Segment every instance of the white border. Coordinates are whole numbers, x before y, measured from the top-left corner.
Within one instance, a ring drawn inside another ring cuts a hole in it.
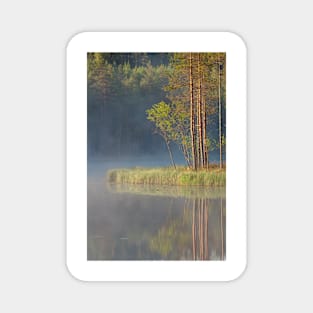
[[[246,267],[246,47],[242,39],[233,33],[224,32],[86,32],[74,36],[68,44],[67,49],[67,266],[70,272],[75,278],[85,281],[229,281],[238,278],[244,271]],[[226,74],[227,92],[227,172],[226,201],[227,205],[226,256],[226,261],[87,261],[87,52],[226,52],[227,68]]]

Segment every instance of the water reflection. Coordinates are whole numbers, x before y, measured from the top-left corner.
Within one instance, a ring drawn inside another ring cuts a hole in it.
[[[190,186],[178,186],[156,185],[128,184],[112,184],[108,183],[106,186],[110,192],[115,193],[124,193],[142,195],[146,195],[168,197],[179,198],[179,197],[188,199],[193,198],[211,198],[209,199],[217,198],[221,198],[225,197],[225,188],[219,187]]]
[[[219,200],[220,204],[219,212],[215,212],[213,213],[210,209],[210,199],[194,199],[193,202],[192,233],[193,260],[207,260],[211,259],[224,260],[225,252],[224,235],[225,237],[225,216],[223,208],[223,202],[222,198]],[[211,219],[213,219],[213,225],[212,225]]]
[[[95,181],[97,182],[88,182],[88,260],[224,260],[226,256],[226,211],[225,188],[191,188],[130,185],[123,185],[107,186],[105,182]]]
[[[218,199],[194,198],[196,199],[185,199],[185,201],[182,215],[177,218],[170,218],[158,231],[150,240],[150,247],[151,251],[156,252],[162,259],[189,260],[225,260],[225,254],[225,202],[222,198]],[[216,206],[219,204],[219,208]]]

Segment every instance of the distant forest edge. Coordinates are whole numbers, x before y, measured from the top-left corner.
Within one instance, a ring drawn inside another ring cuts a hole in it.
[[[169,146],[175,157],[185,159],[190,167],[192,162],[204,164],[206,158],[212,159],[212,152],[221,154],[225,160],[226,132],[226,53],[87,53],[88,92],[87,96],[88,130],[88,157],[111,157],[115,158],[132,156],[166,154]],[[194,103],[194,115],[192,128],[190,121],[190,101]],[[174,124],[170,119],[166,120],[162,116],[167,110],[167,117],[175,118]],[[190,69],[194,78],[190,81]]]

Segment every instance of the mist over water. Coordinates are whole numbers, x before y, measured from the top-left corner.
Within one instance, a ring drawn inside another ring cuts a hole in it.
[[[165,195],[159,192],[156,196],[151,190],[147,195],[138,185],[136,193],[127,192],[127,185],[121,193],[111,187],[106,180],[106,171],[112,168],[121,168],[139,166],[146,167],[169,166],[169,160],[164,154],[155,158],[146,156],[119,160],[89,159],[88,166],[88,260],[191,260],[195,259],[218,260],[225,259],[226,255],[225,209],[226,205],[225,196],[225,188],[213,189],[207,187],[207,197],[199,197],[187,198],[176,192],[171,193],[170,187]],[[156,190],[161,189],[156,186]]]

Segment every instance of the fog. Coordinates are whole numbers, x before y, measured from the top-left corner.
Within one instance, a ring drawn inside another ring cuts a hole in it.
[[[173,195],[161,196],[114,192],[106,180],[106,173],[109,168],[116,168],[138,166],[163,166],[169,164],[166,156],[155,158],[145,156],[140,158],[131,158],[117,161],[101,159],[94,159],[88,163],[88,260],[192,260],[192,210],[198,210],[193,206],[196,200]],[[207,237],[210,243],[207,253],[207,258],[212,260],[225,258],[226,245],[221,234],[225,237],[225,188],[221,188],[217,196],[211,196],[208,188],[207,204],[208,228]]]
[[[225,207],[225,187],[217,192],[208,188],[205,196],[189,198],[168,190],[165,194],[149,191],[149,195],[138,186],[136,193],[128,192],[126,188],[111,188],[106,179],[106,174],[109,169],[135,167],[162,167],[171,165],[166,145],[162,137],[155,130],[155,126],[147,118],[147,110],[160,101],[167,101],[166,87],[169,77],[169,62],[170,54],[136,53],[88,53],[87,134],[88,168],[88,208],[88,260],[189,260],[193,259],[220,260],[225,259],[226,254],[225,233],[226,214]],[[209,101],[211,110],[207,120],[207,135],[215,146],[218,138],[217,98]],[[170,145],[176,165],[186,165],[183,155],[175,143],[171,141]],[[218,150],[209,152],[209,159],[212,164],[219,161]],[[225,109],[223,115],[223,131],[225,134]],[[222,89],[222,101],[225,105],[225,97]]]

